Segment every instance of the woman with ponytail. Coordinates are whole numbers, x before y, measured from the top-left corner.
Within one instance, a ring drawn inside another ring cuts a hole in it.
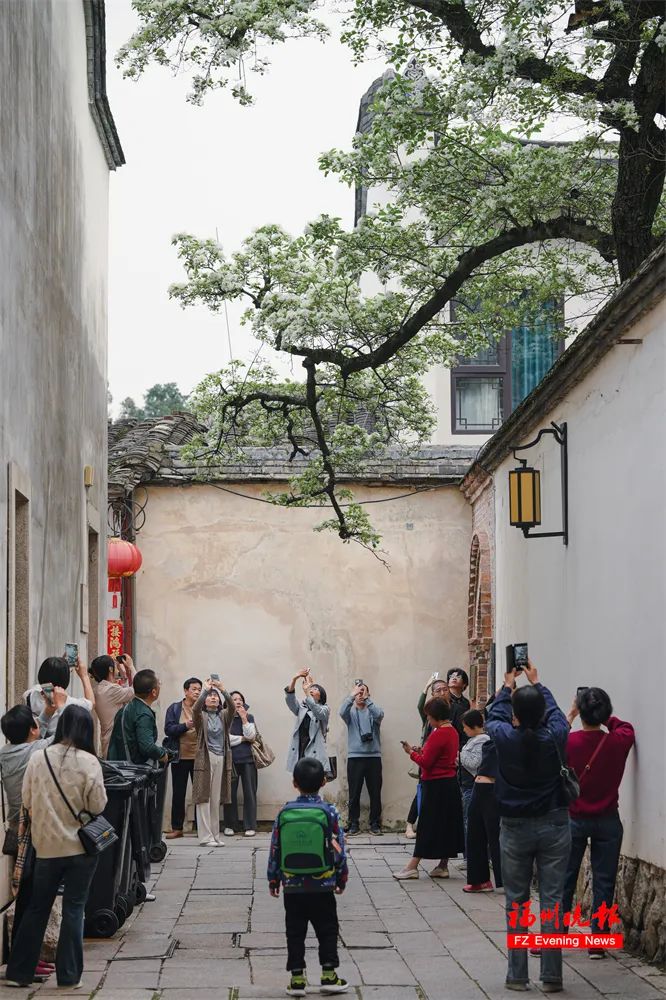
[[[498,767],[495,789],[501,819],[500,840],[502,875],[505,889],[507,920],[515,902],[520,907],[529,900],[533,871],[536,864],[541,910],[559,914],[560,920],[541,921],[541,933],[564,933],[561,919],[564,882],[571,842],[568,808],[563,792],[560,760],[565,758],[569,724],[549,690],[538,681],[537,670],[530,662],[523,672],[529,683],[516,688],[516,671],[505,674],[505,682],[488,712],[486,730],[496,746]],[[541,953],[541,980],[543,993],[562,992],[562,950],[544,948]],[[528,950],[509,949],[506,985],[510,990],[524,991],[528,989]]]

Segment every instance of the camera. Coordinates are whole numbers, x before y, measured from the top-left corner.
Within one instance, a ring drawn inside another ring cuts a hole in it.
[[[506,650],[506,658],[507,674],[514,670],[518,673],[522,672],[528,665],[528,644],[525,642],[507,645]]]
[[[371,733],[361,733],[360,738],[362,743],[368,743],[373,741],[373,734]]]

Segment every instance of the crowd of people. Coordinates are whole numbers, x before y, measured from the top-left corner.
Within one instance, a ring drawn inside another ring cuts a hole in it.
[[[224,836],[255,836],[257,823],[257,766],[271,761],[242,691],[228,692],[218,676],[186,679],[181,698],[166,709],[164,739],[160,742],[154,706],[160,695],[160,679],[152,669],[136,670],[130,656],[98,656],[87,669],[80,661],[72,668],[65,658],[49,657],[40,665],[37,684],[0,721],[7,743],[0,750],[0,774],[6,831],[4,853],[19,853],[13,881],[16,902],[6,983],[24,985],[47,978],[55,970],[59,986],[77,986],[83,970],[83,920],[97,858],[86,853],[79,835],[83,816],[96,817],[107,804],[100,758],[172,768],[171,840],[184,836],[186,795],[191,782],[198,840],[205,846],[223,846],[219,815],[223,809]],[[435,860],[431,878],[449,879],[449,859],[464,855],[467,867],[466,893],[505,891],[508,928],[515,910],[528,902],[535,872],[544,914],[571,911],[584,850],[590,842],[594,912],[612,905],[622,837],[617,794],[634,736],[632,725],[613,716],[609,695],[599,687],[580,688],[566,716],[529,662],[522,672],[508,672],[499,691],[481,708],[467,699],[468,677],[461,667],[430,677],[416,705],[422,726],[419,744],[402,741],[417,789],[407,817],[405,836],[414,841],[413,857],[394,877],[399,881],[419,878],[422,859]],[[294,720],[286,760],[299,796],[281,810],[273,828],[268,876],[272,896],[284,888],[290,995],[305,996],[304,940],[309,921],[319,938],[323,993],[345,992],[348,984],[338,976],[336,895],[344,890],[347,878],[345,837],[360,833],[360,800],[364,783],[369,796],[369,833],[382,835],[382,709],[373,701],[368,684],[358,677],[337,712],[347,731],[347,823],[318,795],[323,785],[337,776],[337,759],[328,754],[330,711],[325,688],[304,667],[285,685],[285,703]],[[55,967],[40,961],[40,948],[55,897],[60,890],[64,900]],[[562,950],[548,948],[540,954],[543,992],[562,990]],[[528,989],[528,952],[510,948],[506,984],[511,991]],[[83,696],[77,699],[67,692],[72,671],[82,680]],[[567,763],[580,785],[578,797],[566,793]],[[604,958],[602,949],[593,949],[590,958]],[[243,795],[243,816],[239,819],[239,789]],[[542,917],[541,932],[549,932],[549,920]],[[34,857],[29,864],[25,845],[30,843]],[[571,730],[578,716],[583,728]]]
[[[571,914],[578,876],[586,846],[590,843],[593,907],[592,931],[602,930],[598,915],[612,908],[623,830],[618,811],[618,795],[627,757],[636,739],[632,725],[615,717],[608,693],[597,687],[580,687],[567,715],[559,708],[550,690],[539,682],[537,670],[530,662],[524,670],[507,672],[501,689],[487,701],[483,711],[462,702],[467,676],[457,670],[457,692],[433,675],[416,706],[424,722],[420,747],[403,742],[403,748],[418,769],[419,790],[408,817],[407,836],[415,839],[413,858],[394,877],[399,880],[418,878],[421,858],[438,858],[432,878],[449,878],[448,861],[464,847],[467,869],[466,893],[504,891],[506,899],[507,928],[515,927],[510,920],[530,899],[533,875],[538,879],[542,933],[575,930],[564,918]],[[538,950],[543,993],[562,991],[562,949]],[[506,988],[517,991],[528,990],[528,950],[509,948]],[[603,948],[590,948],[588,957],[599,960],[606,956]],[[576,718],[580,717],[582,730],[571,730]],[[575,776],[576,791],[572,792],[569,778]],[[516,684],[520,672],[527,683]]]

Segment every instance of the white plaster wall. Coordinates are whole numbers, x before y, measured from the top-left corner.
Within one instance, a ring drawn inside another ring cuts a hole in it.
[[[551,420],[568,423],[570,540],[567,548],[560,539],[526,539],[508,523],[508,472],[515,464],[507,459],[496,472],[496,637],[499,678],[506,643],[527,640],[542,679],[566,711],[579,685],[599,685],[609,692],[617,714],[637,727],[637,750],[630,755],[619,806],[625,827],[623,853],[666,868],[666,783],[664,777],[666,751],[664,650],[666,646],[666,549],[664,541],[664,500],[666,485],[664,450],[666,304],[662,304],[622,336],[644,340],[640,346],[619,345],[541,422],[544,427]],[[544,531],[560,529],[559,451],[547,438],[526,458],[543,470]]]
[[[259,776],[259,819],[271,819],[292,788],[284,765],[294,719],[284,704],[283,688],[298,669],[308,664],[327,690],[332,712],[329,750],[338,756],[341,778],[330,786],[330,797],[345,796],[346,728],[336,714],[355,677],[363,677],[387,715],[382,728],[384,763],[384,818],[387,823],[403,822],[415,789],[399,740],[416,740],[421,729],[415,704],[429,674],[467,661],[466,620],[471,513],[457,487],[445,488],[371,507],[373,522],[381,533],[390,571],[360,546],[343,544],[336,536],[311,530],[323,517],[315,511],[287,510],[230,495],[208,486],[150,488],[146,523],[138,539],[144,562],[136,581],[137,665],[154,667],[162,678],[161,719],[169,703],[182,696],[182,681],[192,673],[203,678],[217,671],[226,685],[243,690],[260,729],[278,756],[276,762]],[[361,500],[403,495],[405,488],[358,488]],[[231,484],[231,488],[260,498],[265,487]]]
[[[16,463],[30,489],[30,671],[33,677],[44,656],[62,651],[65,640],[78,640],[83,657],[87,652],[87,636],[80,631],[81,584],[86,582],[87,502],[99,512],[104,533],[106,502],[106,416],[108,168],[88,104],[86,33],[82,0],[24,0],[3,3],[0,21],[0,273],[0,592],[6,593],[8,464]],[[104,537],[102,533],[99,578],[100,608],[104,608]],[[83,484],[83,466],[93,465],[96,482],[86,495]],[[6,649],[6,617],[4,606],[0,618],[0,648]],[[5,707],[6,670],[0,679],[0,711]]]

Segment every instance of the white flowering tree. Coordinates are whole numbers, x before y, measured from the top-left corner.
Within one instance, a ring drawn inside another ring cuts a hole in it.
[[[202,381],[190,401],[212,429],[205,446],[211,464],[248,441],[265,445],[290,441],[292,455],[308,455],[308,470],[273,500],[286,505],[329,504],[339,537],[374,547],[380,542],[364,511],[340,485],[341,475],[353,475],[363,458],[389,444],[427,439],[434,419],[421,377],[434,364],[447,364],[540,310],[544,302],[575,296],[605,297],[618,281],[630,277],[663,236],[665,45],[664,9],[661,0],[411,0],[358,0],[349,7],[345,36],[357,60],[378,46],[396,70],[375,97],[370,128],[356,137],[351,152],[331,151],[321,157],[321,166],[355,186],[388,190],[390,205],[371,208],[351,233],[337,219],[321,216],[297,238],[270,224],[258,229],[230,256],[214,241],[183,234],[174,239],[187,277],[170,292],[185,305],[199,301],[217,311],[230,299],[248,302],[245,317],[260,344],[300,362],[305,379],[281,380],[267,363],[233,364]],[[119,55],[128,75],[137,77],[151,61],[193,73],[192,102],[201,103],[207,92],[237,79],[239,62],[263,73],[267,46],[297,36],[326,34],[315,3],[299,0],[133,0],[141,25]],[[572,139],[566,144],[539,141],[545,127],[554,122]],[[457,308],[455,325],[443,323],[445,306],[454,298],[475,308]],[[364,295],[362,277],[371,272],[380,279],[380,293]],[[247,88],[231,84],[239,101],[251,100]],[[414,58],[423,72],[413,74]]]

